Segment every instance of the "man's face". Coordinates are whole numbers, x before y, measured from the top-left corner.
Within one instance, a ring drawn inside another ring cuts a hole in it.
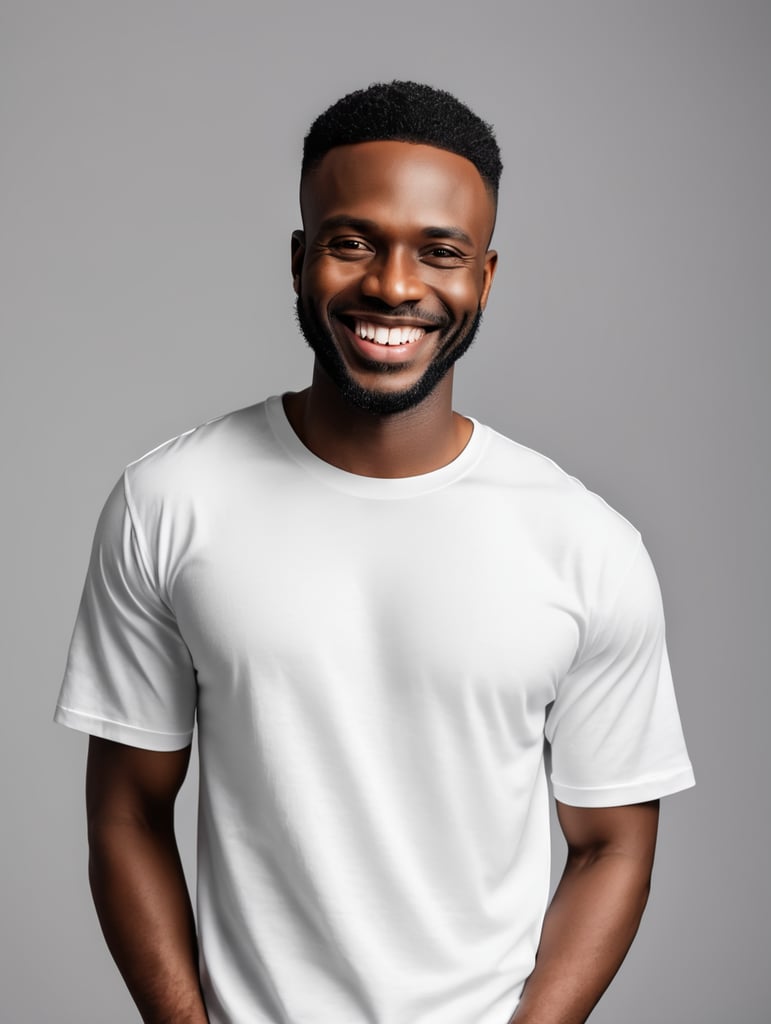
[[[345,397],[359,407],[382,415],[412,408],[429,395],[471,343],[485,305],[495,269],[496,254],[488,250],[495,214],[493,201],[474,165],[464,158],[436,147],[380,140],[335,148],[304,179],[301,195],[304,231],[294,233],[292,266],[299,324],[321,367]]]

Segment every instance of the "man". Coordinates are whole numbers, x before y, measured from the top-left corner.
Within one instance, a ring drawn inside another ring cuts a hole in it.
[[[301,186],[302,229],[292,238],[292,270],[300,326],[315,355],[311,387],[220,418],[163,445],[128,467],[102,511],[56,719],[91,734],[87,786],[91,886],[106,939],[145,1021],[180,1024],[569,1024],[584,1021],[622,961],[639,924],[650,882],[660,797],[693,784],[668,670],[659,588],[638,531],[551,462],[452,410],[453,365],[474,338],[498,260],[491,248],[501,162],[491,129],[452,96],[425,86],[395,82],[350,94],[316,119],[305,141]],[[186,772],[195,717],[201,758],[197,931],[174,840],[173,804]],[[544,741],[551,743],[552,783],[569,854],[562,881],[544,919],[549,885],[549,826]]]

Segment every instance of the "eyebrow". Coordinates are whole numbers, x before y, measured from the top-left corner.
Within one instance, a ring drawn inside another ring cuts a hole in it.
[[[319,226],[319,230],[324,231],[340,228],[348,228],[365,233],[377,230],[377,224],[372,220],[354,217],[346,214],[339,214],[330,217],[323,220]]]
[[[432,239],[438,239],[447,238],[462,242],[470,246],[474,246],[472,240],[467,233],[458,227],[450,226],[442,227],[429,227],[423,230],[422,234],[427,238]]]
[[[379,225],[374,221],[369,219],[355,217],[344,213],[332,216],[323,220],[319,226],[319,231],[327,231],[339,228],[347,228],[364,233],[376,233],[379,229]],[[463,243],[469,246],[473,246],[473,242],[469,235],[457,226],[431,226],[423,229],[420,234],[427,239],[452,239]]]

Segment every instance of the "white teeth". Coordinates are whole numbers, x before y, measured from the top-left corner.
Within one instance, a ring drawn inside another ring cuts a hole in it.
[[[388,328],[384,326],[360,320],[356,320],[354,324],[355,333],[360,337],[374,342],[381,345],[395,346],[402,345],[419,340],[425,333],[424,328],[407,326]]]

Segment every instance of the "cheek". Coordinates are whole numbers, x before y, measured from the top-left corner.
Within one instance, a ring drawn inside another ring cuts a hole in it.
[[[459,275],[451,281],[445,281],[443,287],[437,291],[447,305],[455,311],[459,316],[472,310],[475,314],[479,306],[483,284],[483,274],[470,272],[467,274]]]
[[[355,283],[360,277],[352,264],[323,262],[319,261],[306,267],[301,279],[301,289],[303,298],[310,301],[319,307],[324,307],[341,294],[354,287]]]

